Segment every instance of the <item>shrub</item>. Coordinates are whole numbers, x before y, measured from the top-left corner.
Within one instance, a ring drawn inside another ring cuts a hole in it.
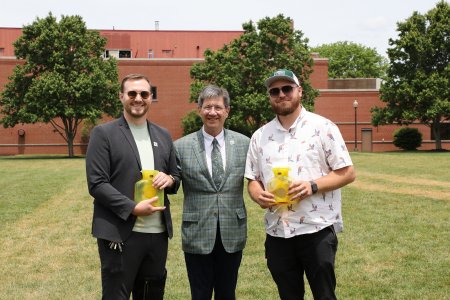
[[[203,124],[201,119],[196,110],[194,110],[190,112],[182,119],[183,135],[184,136],[190,133],[197,131],[201,128]]]
[[[92,119],[86,119],[83,121],[83,125],[81,131],[81,141],[84,143],[88,143],[90,137],[90,133],[93,128],[98,124],[99,120],[99,119],[90,120]]]
[[[415,150],[419,147],[421,146],[422,140],[422,135],[417,128],[404,127],[395,131],[393,135],[393,142],[395,146],[405,150]]]

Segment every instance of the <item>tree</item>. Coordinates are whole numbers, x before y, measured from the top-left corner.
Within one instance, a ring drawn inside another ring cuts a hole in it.
[[[120,107],[120,103],[117,99],[119,90],[117,65],[115,60],[104,60],[102,56],[107,39],[100,37],[99,32],[87,30],[85,24],[80,16],[62,16],[59,23],[51,13],[44,19],[37,18],[31,25],[24,26],[22,35],[14,44],[16,58],[21,59],[25,62],[16,66],[0,96],[0,104],[3,117],[0,121],[5,128],[14,126],[19,123],[34,123],[39,122],[50,123],[67,143],[69,157],[74,156],[73,143],[79,125],[85,118],[93,121],[105,114],[113,116],[118,114]]]
[[[257,29],[252,21],[243,24],[244,34],[215,52],[208,49],[204,52],[205,59],[204,63],[195,64],[191,69],[191,76],[194,80],[191,86],[191,102],[196,101],[200,91],[206,85],[212,83],[227,89],[231,98],[231,110],[226,127],[249,136],[258,128],[274,117],[268,98],[264,82],[270,73],[280,68],[286,68],[292,70],[302,82],[303,90],[303,105],[312,110],[317,92],[310,85],[309,78],[313,61],[307,46],[308,39],[303,38],[303,32],[292,29],[292,22],[290,18],[285,18],[282,14],[272,18],[267,17],[257,22]],[[200,127],[201,123],[198,118],[193,118],[192,113],[183,121],[196,120],[195,126],[184,123],[185,134]]]
[[[377,126],[397,122],[401,124],[409,124],[418,120],[432,128],[435,138],[435,145],[437,150],[441,150],[441,142],[440,123],[449,119],[450,109],[450,11],[448,2],[442,1],[437,4],[435,8],[422,15],[417,12],[403,22],[397,23],[398,39],[389,39],[388,55],[390,60],[390,64],[387,73],[387,79],[381,88],[381,100],[386,103],[385,107],[372,107],[372,123]]]
[[[329,65],[328,74],[330,78],[382,78],[385,76],[387,65],[387,59],[379,54],[375,49],[351,42],[343,41],[329,44],[325,44],[311,48],[312,52],[317,52],[320,57],[327,58],[329,59]]]

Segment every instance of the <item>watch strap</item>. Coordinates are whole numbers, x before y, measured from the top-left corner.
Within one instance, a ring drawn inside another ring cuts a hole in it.
[[[310,181],[311,186],[312,194],[316,194],[318,190],[318,186],[317,185],[314,181]]]

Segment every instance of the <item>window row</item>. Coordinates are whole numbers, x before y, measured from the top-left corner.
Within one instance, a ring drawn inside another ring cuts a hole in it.
[[[117,58],[132,58],[132,51],[128,49],[106,49],[103,56],[106,58],[112,57]],[[162,57],[173,57],[174,53],[174,50],[168,49],[163,49],[162,52]],[[155,58],[154,52],[152,49],[148,49],[147,56],[147,58]]]

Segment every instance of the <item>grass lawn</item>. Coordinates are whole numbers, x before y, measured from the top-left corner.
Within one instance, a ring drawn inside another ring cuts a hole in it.
[[[339,243],[337,258],[337,294],[340,299],[450,299],[450,153],[410,152],[392,152],[388,153],[351,153],[357,172],[357,181],[343,189],[343,212],[345,231],[338,235]],[[0,157],[0,299],[100,299],[100,281],[99,262],[95,239],[90,234],[92,208],[92,200],[87,192],[83,158],[68,159],[60,157]],[[237,288],[237,299],[278,299],[278,293],[265,264],[264,247],[263,211],[246,196],[249,231]],[[189,299],[190,295],[180,238],[180,226],[182,203],[181,189],[179,194],[171,197],[175,236],[169,243],[168,278],[166,289],[166,299]],[[306,299],[313,299],[308,290]]]

